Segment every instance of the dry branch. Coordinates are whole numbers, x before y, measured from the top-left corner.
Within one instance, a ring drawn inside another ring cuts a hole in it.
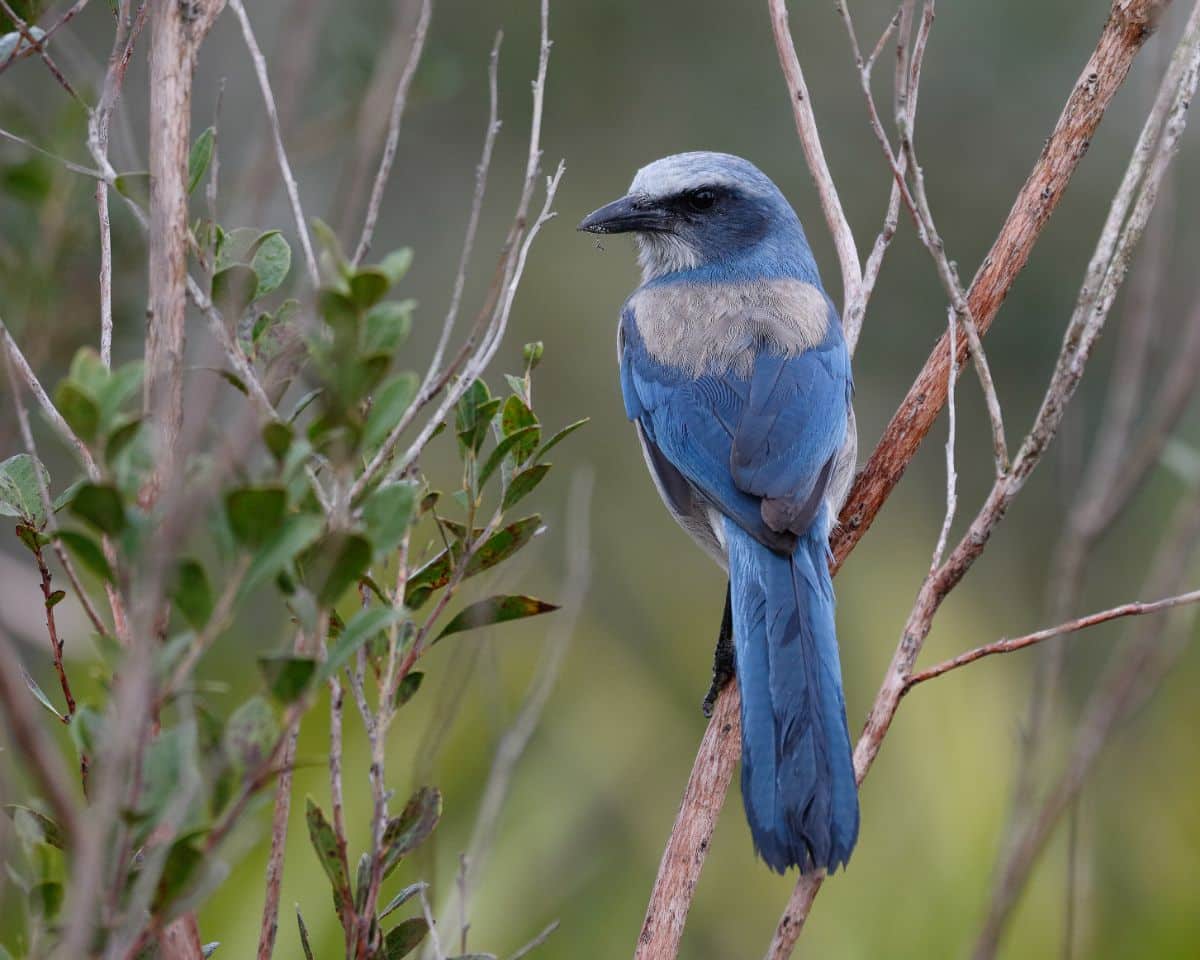
[[[1094,51],[1076,83],[1060,117],[969,290],[966,299],[981,335],[986,333],[1086,151],[1110,101],[1123,82],[1136,55],[1148,37],[1168,0],[1116,0]],[[865,533],[932,426],[945,401],[949,352],[948,337],[941,337],[858,478],[840,515],[840,524],[831,540],[836,569]],[[957,351],[960,364],[967,357],[965,338]]]
[[[1087,149],[1094,132],[1165,4],[1162,0],[1115,0],[1099,41],[1072,92],[1057,123],[966,297],[981,334],[986,332]],[[666,960],[677,955],[681,924],[658,922],[662,915],[685,918],[705,858],[709,833],[695,827],[720,808],[741,748],[735,725],[727,720],[738,715],[739,699],[736,685],[728,685],[717,701],[716,711],[727,723],[709,723],[694,763],[692,775],[658,873],[636,955],[639,960]],[[906,468],[945,403],[950,359],[949,335],[942,336],[853,488],[832,540],[834,572],[863,535]],[[771,957],[788,957],[822,879],[820,875],[803,881],[792,900],[775,936]],[[779,46],[790,89],[797,91],[789,65],[788,43]],[[955,354],[958,364],[966,359],[967,341],[964,335]],[[778,0],[770,0],[773,15],[783,10]],[[781,26],[787,30],[785,10]]]
[[[841,204],[823,152],[811,100],[788,24],[788,13],[785,0],[768,0],[777,52],[788,85],[797,131],[810,172],[814,179],[824,216],[835,244],[842,276],[843,290],[843,322],[849,347],[853,351],[860,333],[865,305],[863,294],[863,273],[853,235]]]
[[[1200,601],[1200,590],[1149,602],[1131,602],[1012,639],[1003,639],[975,648],[908,676],[904,688],[904,694],[917,685],[989,656],[1016,651],[1058,637],[1083,630],[1087,628],[1121,618],[1151,614]]]

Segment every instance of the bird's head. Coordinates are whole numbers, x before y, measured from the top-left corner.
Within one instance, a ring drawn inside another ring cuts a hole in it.
[[[639,245],[639,260],[646,280],[672,273],[702,267],[739,264],[759,256],[774,260],[781,256],[810,257],[797,216],[774,183],[750,162],[732,155],[710,152],[691,152],[664,157],[637,171],[627,195],[590,213],[577,228],[595,234],[633,233]]]

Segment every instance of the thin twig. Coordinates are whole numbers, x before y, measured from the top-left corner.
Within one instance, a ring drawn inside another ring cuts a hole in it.
[[[32,390],[35,383],[40,390],[40,385],[9,336],[0,318],[0,331],[4,338],[4,358],[20,431],[26,451],[35,461],[40,462],[27,410],[21,395],[16,369],[20,366],[25,372],[25,382]],[[110,632],[84,589],[74,564],[70,556],[57,538],[52,537],[52,548],[64,569],[89,620],[101,636],[108,636]],[[51,535],[57,531],[57,523],[50,495],[42,475],[39,470],[36,475],[42,505]]]
[[[1129,167],[1146,170],[1134,201],[1133,190],[1118,189],[1086,275],[1075,311],[1070,319],[1056,367],[1035,421],[1013,461],[1011,471],[997,478],[981,509],[947,560],[921,587],[855,750],[855,774],[860,785],[878,753],[906,688],[906,684],[942,601],[956,587],[985,548],[991,534],[1053,440],[1126,273],[1128,264],[1156,201],[1158,189],[1179,146],[1186,123],[1186,111],[1200,74],[1200,29],[1181,40],[1181,57],[1189,68],[1177,76],[1171,73],[1163,80],[1172,106],[1162,125],[1162,137],[1146,155],[1136,148]],[[817,878],[801,877],[767,955],[773,960],[786,960],[803,928],[792,918],[807,911],[820,885]]]
[[[485,868],[498,821],[517,765],[536,729],[546,703],[553,689],[575,631],[590,579],[589,545],[592,474],[586,471],[573,478],[568,498],[566,581],[562,592],[563,602],[546,642],[546,651],[536,676],[531,683],[519,713],[497,744],[464,862],[457,906],[464,920],[470,916],[470,896],[473,884]],[[447,904],[442,911],[443,918],[450,916],[454,904]]]
[[[18,677],[19,656],[4,635],[0,633],[0,712],[6,719],[13,746],[20,753],[32,774],[37,778],[56,822],[63,830],[70,846],[80,835],[79,810],[70,785],[70,778],[62,764],[58,748],[35,716],[29,691]]]
[[[308,223],[301,205],[298,186],[284,147],[278,113],[271,87],[266,63],[241,0],[229,0],[229,4],[239,22],[244,40],[249,51],[270,123],[275,149],[276,157],[285,186],[300,240],[310,281],[314,287],[320,286],[320,276],[309,233]]]
[[[0,75],[16,60],[25,58],[36,52],[40,52],[50,41],[60,28],[64,26],[74,18],[91,0],[78,0],[47,30],[42,38],[34,45],[16,45],[5,60],[0,65]]]
[[[507,960],[521,960],[535,949],[540,946],[556,931],[560,924],[560,921],[556,920],[549,924],[532,940],[516,951]]]
[[[1061,198],[1107,108],[1128,73],[1135,56],[1148,37],[1166,0],[1114,0],[1109,18],[1097,44],[998,235],[968,291],[968,303],[981,336],[986,332]],[[932,426],[945,401],[946,369],[949,361],[947,336],[937,343],[850,492],[830,542],[837,568],[869,527]],[[960,361],[966,358],[966,341],[959,346]]]
[[[998,871],[985,918],[971,955],[974,960],[992,960],[1019,896],[1062,814],[1074,803],[1103,748],[1108,743],[1119,724],[1153,693],[1184,651],[1193,633],[1194,612],[1172,642],[1163,642],[1161,635],[1170,623],[1168,618],[1138,619],[1132,641],[1121,654],[1113,657],[1087,702],[1067,762],[1056,784],[1046,793],[1039,808],[1014,832]],[[1159,551],[1142,589],[1158,592],[1176,591],[1185,577],[1200,536],[1200,491],[1194,491],[1177,507],[1167,529],[1172,532]]]
[[[374,181],[364,220],[363,229],[351,262],[357,266],[370,248],[379,214],[385,190],[397,149],[401,124],[411,85],[421,58],[432,14],[432,0],[421,0],[421,8],[408,57],[396,87],[390,114],[388,131],[383,153]]]
[[[905,682],[905,692],[917,685],[988,656],[1016,651],[1052,638],[1076,632],[1098,624],[1125,617],[1146,615],[1200,601],[1200,589],[1152,602],[1131,602],[1016,638],[1004,639],[970,650],[925,669],[910,675]]]
[[[1123,82],[1162,4],[1154,0],[1114,0],[1112,14],[1060,117],[967,295],[980,330],[986,330],[1058,203],[1110,101]],[[703,865],[716,812],[720,810],[741,750],[736,723],[740,700],[736,686],[731,684],[718,696],[715,719],[710,722],[698,750],[687,789],[660,866],[639,945],[642,957],[666,960],[676,955],[679,936]],[[932,426],[945,401],[950,338],[942,336],[851,491],[831,539],[834,573],[853,549],[883,505]],[[808,890],[796,889],[782,927],[801,926],[821,881],[820,876],[802,881]],[[959,362],[966,359],[965,342],[958,350]],[[903,105],[897,97],[897,114]]]
[[[783,72],[788,85],[795,122],[808,167],[814,179],[823,213],[833,239],[841,270],[843,289],[843,325],[849,347],[853,350],[861,330],[864,310],[862,269],[854,239],[836,190],[821,144],[811,100],[788,24],[788,13],[785,0],[768,0],[775,42]]]
[[[48,69],[58,82],[69,95],[87,111],[88,106],[65,77],[45,48],[48,37],[44,36],[40,39],[34,37],[28,24],[17,14],[6,0],[0,0],[0,8],[8,17],[29,46],[30,49],[36,51]]]

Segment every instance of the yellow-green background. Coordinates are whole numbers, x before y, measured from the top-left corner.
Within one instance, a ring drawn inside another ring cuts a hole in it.
[[[593,423],[559,450],[551,478],[535,495],[551,527],[499,582],[552,598],[563,592],[565,494],[573,471],[594,469],[592,581],[564,671],[515,778],[471,917],[472,947],[509,953],[556,917],[562,922],[540,957],[627,957],[704,722],[699,712],[724,590],[718,571],[670,521],[650,483],[620,401],[613,354],[617,307],[638,279],[629,242],[575,234],[581,215],[621,193],[637,167],[663,154],[702,147],[747,155],[775,179],[800,212],[835,300],[840,277],[798,145],[763,3],[713,0],[561,0],[552,7],[553,48],[544,125],[545,166],[567,160],[555,219],[536,241],[494,376],[517,367],[522,341],[546,341],[534,395],[541,418],[555,426],[588,414]],[[862,794],[862,836],[848,871],[825,884],[802,941],[802,956],[850,958],[962,956],[980,924],[1008,799],[1034,652],[980,663],[920,689],[905,701]],[[966,279],[986,251],[1099,33],[1108,0],[959,1],[940,5],[922,85],[917,141],[940,230]],[[465,316],[472,317],[510,214],[524,159],[537,31],[535,0],[440,1],[407,114],[375,249],[411,244],[417,257],[406,287],[419,301],[412,364],[423,362],[447,302],[486,116],[486,56],[496,28],[504,27],[500,137]],[[1080,805],[1077,957],[1192,957],[1200,953],[1200,755],[1196,748],[1198,658],[1194,649],[1104,755]],[[986,342],[1013,441],[1031,420],[1109,198],[1122,171],[1181,9],[1141,56]],[[515,712],[541,651],[549,619],[459,638],[430,656],[428,684],[400,719],[389,742],[390,783],[401,800],[414,785],[411,771],[442,702],[461,701],[431,774],[447,796],[435,859],[403,867],[396,880],[428,876],[444,896],[468,837],[495,743]],[[924,660],[1044,625],[1048,559],[1098,418],[1114,337],[1105,337],[1058,443],[937,620]],[[54,381],[77,346],[96,340],[96,253],[90,185],[55,171],[55,204],[31,210],[11,189],[0,194],[0,316],[40,347],[34,361]],[[944,418],[836,582],[850,727],[860,726],[927,564],[944,507]],[[388,33],[395,3],[324,3],[319,47],[289,142],[307,213],[340,223],[338,179],[355,144],[353,122],[365,80]],[[855,365],[860,444],[866,454],[945,323],[944,302],[929,260],[904,220],[870,308]],[[830,3],[794,3],[793,25],[834,175],[861,247],[868,248],[881,222],[889,179],[868,128],[846,40]],[[763,950],[792,884],[755,861],[735,790],[718,825],[681,954],[694,960],[756,957]],[[265,132],[262,106],[233,16],[225,14],[202,51],[193,127],[206,126],[223,76],[221,221],[242,227],[255,199],[232,193]],[[1083,603],[1088,610],[1133,598],[1182,483],[1162,469],[1092,559]],[[1166,204],[1170,242],[1163,328],[1168,331],[1198,294],[1200,141],[1190,130]],[[0,78],[0,109],[9,124],[82,161],[78,115],[32,59]],[[283,892],[279,957],[300,955],[291,906],[301,904],[320,957],[337,957],[340,941],[326,883],[294,812]],[[266,845],[258,843],[200,915],[205,939],[224,942],[218,957],[251,957],[258,932]],[[1062,936],[1065,834],[1058,832],[1016,914],[1004,957],[1057,956]],[[1060,749],[1100,666],[1123,634],[1119,624],[1074,638],[1050,733]],[[136,356],[142,323],[144,269],[140,241],[125,211],[118,208],[117,357]],[[991,466],[978,389],[968,370],[960,393],[961,516],[971,515],[989,485]],[[254,689],[247,650],[277,644],[282,626],[257,617],[222,640],[202,672],[230,684],[229,707]],[[111,26],[104,4],[94,2],[58,44],[58,57],[83,89],[107,52]],[[25,622],[29,664],[47,680],[31,570],[0,582],[6,624]],[[145,167],[145,42],[122,105],[136,152],[114,134],[114,161],[120,170]],[[346,780],[354,853],[366,838],[368,807],[364,736],[349,710]],[[324,709],[302,731],[295,812],[308,792],[327,804]],[[274,46],[291,3],[248,3],[275,75],[294,52]],[[874,0],[851,4],[870,45],[894,9]],[[295,234],[278,180],[270,176],[264,225]],[[14,929],[12,886],[0,896],[0,932]],[[878,69],[880,103],[890,103],[890,57]],[[1156,363],[1172,353],[1167,332],[1155,344]],[[9,423],[0,457],[20,449]],[[0,144],[6,166],[26,155]],[[57,451],[46,459],[65,476],[66,459]],[[87,650],[80,630],[67,647]],[[1180,435],[1197,436],[1192,415]]]

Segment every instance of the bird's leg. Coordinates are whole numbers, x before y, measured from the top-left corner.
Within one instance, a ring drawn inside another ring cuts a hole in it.
[[[702,703],[702,712],[706,718],[711,718],[715,702],[722,689],[735,675],[735,651],[733,643],[732,624],[731,591],[727,585],[724,611],[715,649],[712,680],[709,690]]]

